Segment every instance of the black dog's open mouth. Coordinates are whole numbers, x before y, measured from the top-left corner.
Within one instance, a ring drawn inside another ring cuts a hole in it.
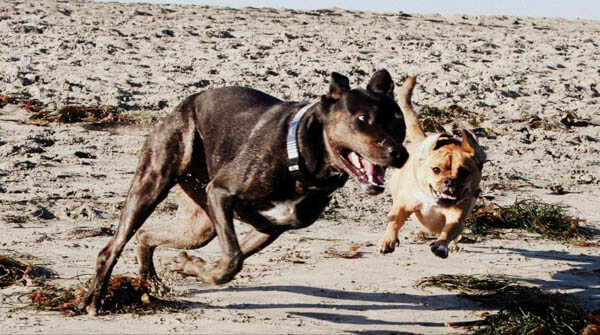
[[[360,183],[365,185],[383,189],[385,181],[385,167],[373,163],[356,152],[347,149],[341,151],[339,155],[346,166],[357,178]]]
[[[430,184],[429,186],[431,193],[436,200],[437,203],[441,205],[452,205],[457,203],[459,199],[459,196],[457,192],[452,192],[447,190],[443,191],[436,191]]]

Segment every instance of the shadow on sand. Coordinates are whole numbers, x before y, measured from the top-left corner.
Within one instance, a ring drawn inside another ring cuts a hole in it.
[[[557,272],[551,275],[552,280],[546,280],[522,278],[522,280],[537,285],[544,290],[568,290],[577,289],[578,292],[568,293],[567,296],[575,298],[584,308],[592,310],[600,309],[600,255],[578,255],[557,251],[533,251],[517,248],[508,248],[506,249],[526,257],[568,262],[571,268]],[[591,248],[588,250],[598,253],[597,249]]]
[[[220,292],[284,292],[302,295],[337,300],[316,303],[308,302],[301,302],[281,303],[249,303],[229,304],[226,308],[245,310],[278,309],[286,309],[290,315],[342,324],[355,325],[417,325],[425,327],[442,327],[444,322],[431,322],[423,321],[399,322],[373,318],[369,316],[344,313],[343,310],[357,312],[403,310],[431,311],[440,310],[465,310],[480,311],[486,309],[458,294],[440,295],[415,295],[402,293],[351,291],[295,285],[273,285],[269,286],[192,289],[189,294],[202,294]],[[522,278],[512,278],[534,284],[545,290],[577,290],[566,294],[582,304],[585,309],[594,310],[600,308],[600,256],[590,255],[578,255],[557,251],[533,251],[517,248],[506,248],[506,250],[526,257],[566,262],[572,267],[552,274],[552,280]],[[188,308],[224,308],[189,302],[184,302]],[[357,334],[390,334],[385,331],[353,331]],[[318,311],[305,311],[312,308]]]
[[[444,327],[444,322],[417,321],[403,322],[390,321],[373,318],[369,316],[343,313],[343,310],[357,312],[377,311],[383,313],[394,310],[481,310],[475,303],[455,295],[415,295],[399,293],[390,293],[351,291],[340,290],[307,286],[288,285],[273,285],[274,286],[238,287],[196,289],[190,290],[191,295],[221,292],[284,292],[316,297],[340,300],[348,303],[323,302],[315,303],[294,302],[290,303],[251,303],[229,304],[226,308],[244,310],[279,309],[286,309],[290,315],[306,318],[311,318],[335,323],[353,325],[416,325],[424,327]],[[358,332],[351,331],[358,334],[403,334],[388,331]],[[192,308],[198,307],[205,308],[223,308],[222,306],[214,307],[190,302],[187,307]],[[306,309],[315,309],[320,311],[310,312]]]

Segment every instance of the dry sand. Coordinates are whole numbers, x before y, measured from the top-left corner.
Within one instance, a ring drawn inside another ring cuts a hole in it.
[[[471,114],[456,121],[469,127],[480,126],[480,139],[489,156],[482,185],[484,195],[503,205],[530,196],[566,204],[592,228],[599,226],[600,125],[600,21],[504,17],[432,16],[354,12],[337,9],[305,12],[285,9],[236,9],[196,6],[96,3],[89,1],[1,1],[0,6],[0,94],[25,93],[50,105],[114,105],[125,109],[142,124],[93,132],[77,124],[29,125],[27,112],[15,105],[0,107],[0,253],[29,254],[58,273],[58,285],[74,285],[91,277],[97,253],[109,238],[105,235],[87,237],[102,227],[113,228],[136,164],[138,150],[153,121],[168,112],[183,98],[206,87],[241,85],[257,88],[284,99],[310,100],[325,92],[331,70],[349,75],[352,86],[363,86],[376,69],[387,68],[398,82],[405,74],[420,74],[414,100],[417,106],[427,105],[445,108],[456,103]],[[177,290],[174,300],[185,302],[187,310],[171,314],[62,317],[56,313],[16,309],[27,299],[18,297],[32,288],[14,287],[0,291],[0,333],[156,333],[179,332],[210,333],[449,333],[461,331],[444,327],[444,322],[477,319],[482,307],[443,290],[421,291],[413,286],[422,277],[439,274],[485,274],[510,276],[545,288],[570,294],[588,309],[600,308],[599,248],[584,248],[521,234],[469,244],[445,260],[438,259],[414,235],[421,228],[411,221],[400,233],[401,244],[392,255],[378,256],[375,245],[384,231],[385,215],[391,202],[388,194],[369,198],[351,182],[339,192],[322,219],[309,228],[284,235],[270,247],[249,259],[236,279],[224,287],[208,286],[193,278],[184,278],[167,270],[176,250],[160,249],[154,256],[164,279]],[[129,243],[114,273],[136,273],[135,242]],[[355,259],[327,258],[326,248],[346,249],[358,244],[364,257]],[[150,218],[149,224],[171,219],[176,208],[174,195]],[[215,257],[219,254],[216,241],[196,254]],[[569,113],[575,113],[579,122],[569,129],[560,121]],[[550,186],[560,186],[570,193],[561,196],[550,194]]]

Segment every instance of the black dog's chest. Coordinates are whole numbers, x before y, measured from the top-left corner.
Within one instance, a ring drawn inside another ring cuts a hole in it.
[[[262,210],[258,210],[258,213],[269,221],[273,224],[279,225],[296,226],[300,223],[298,216],[298,208],[300,204],[304,201],[306,197],[302,197],[294,200],[274,201],[269,204],[271,208]]]
[[[285,229],[296,229],[306,227],[314,223],[327,205],[331,198],[329,194],[324,194],[311,192],[307,194],[294,199],[274,200],[263,200],[258,203],[246,204],[235,210],[242,221],[252,222],[253,225],[260,230],[269,230],[270,228]]]

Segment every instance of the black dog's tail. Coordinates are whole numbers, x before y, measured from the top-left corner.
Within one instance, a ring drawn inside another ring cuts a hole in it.
[[[411,99],[414,87],[416,83],[416,76],[408,76],[401,89],[399,100],[399,104],[403,114],[406,125],[406,137],[409,143],[414,145],[422,142],[427,137],[421,126],[416,113],[412,107]]]

